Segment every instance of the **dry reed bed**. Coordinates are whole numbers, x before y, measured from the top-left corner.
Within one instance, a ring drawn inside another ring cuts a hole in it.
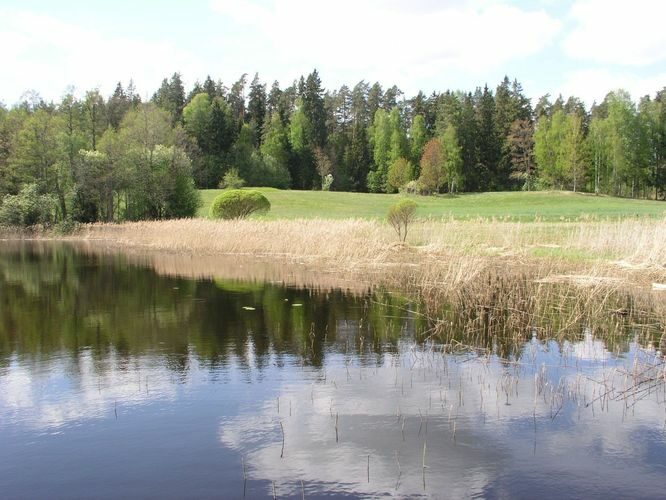
[[[385,260],[390,252],[391,243],[394,239],[382,225],[362,220],[349,220],[341,224],[335,221],[307,220],[271,221],[251,220],[213,221],[202,219],[155,221],[118,224],[96,224],[85,226],[78,236],[87,239],[100,239],[125,246],[135,246],[172,252],[202,255],[229,254],[282,257],[304,261],[323,260],[345,261],[352,262],[357,260],[379,262]]]
[[[342,221],[314,219],[268,221],[257,220],[218,221],[195,219],[117,224],[97,224],[85,226],[76,238],[100,240],[121,246],[199,255],[218,255],[222,254],[266,256],[311,264],[349,268],[409,264],[427,268],[427,274],[440,278],[446,275],[454,282],[473,278],[483,268],[498,262],[541,267],[541,276],[555,268],[583,271],[595,276],[614,268],[626,271],[643,270],[643,274],[658,277],[666,275],[666,220],[631,219],[613,222],[533,223],[478,221],[424,221],[413,224],[408,239],[409,245],[399,245],[391,228],[383,222],[351,219]]]

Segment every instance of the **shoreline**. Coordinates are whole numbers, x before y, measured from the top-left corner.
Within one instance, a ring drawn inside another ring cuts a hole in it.
[[[360,295],[378,291],[397,293],[414,302],[418,313],[426,318],[429,326],[423,333],[423,339],[437,338],[446,345],[459,343],[461,331],[490,346],[500,337],[518,345],[536,332],[545,338],[564,339],[590,329],[605,338],[618,338],[631,325],[645,342],[654,342],[666,321],[666,221],[627,220],[612,222],[547,223],[427,221],[413,224],[405,244],[399,243],[393,230],[382,222],[352,219],[340,221],[320,219],[267,221],[263,220],[217,221],[191,219],[117,224],[96,224],[84,226],[74,235],[39,234],[5,240],[5,249],[31,240],[35,252],[49,254],[63,242],[88,255],[114,259],[120,255],[127,264],[148,267],[160,275],[196,279],[246,281],[331,291],[337,289]]]
[[[568,277],[582,285],[603,281],[645,287],[666,282],[666,220],[626,219],[618,221],[553,222],[441,221],[418,221],[410,226],[406,244],[400,243],[393,229],[379,221],[354,219],[339,220],[319,219],[214,221],[202,219],[175,220],[83,225],[72,234],[60,235],[50,232],[28,234],[12,233],[2,235],[4,241],[63,241],[78,245],[135,254],[171,256],[174,260],[170,266],[173,272],[177,271],[179,256],[209,262],[207,267],[215,267],[217,259],[267,262],[291,268],[309,269],[316,274],[344,275],[346,280],[361,280],[371,284],[394,283],[415,286],[460,286],[493,269],[511,274],[531,274],[535,280],[564,282]],[[207,266],[203,264],[198,272],[205,276]]]

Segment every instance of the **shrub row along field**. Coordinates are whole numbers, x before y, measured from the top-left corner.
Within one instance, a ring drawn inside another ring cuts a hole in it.
[[[452,218],[458,220],[482,218],[493,218],[517,221],[546,221],[598,219],[613,219],[640,216],[659,218],[666,216],[666,203],[646,200],[627,199],[568,192],[495,192],[487,193],[462,194],[455,196],[411,196],[418,205],[417,218]],[[264,194],[271,204],[271,210],[264,217],[268,219],[324,218],[331,219],[361,218],[366,219],[385,219],[388,210],[402,195],[337,192],[280,190],[269,188],[253,188]],[[208,217],[210,206],[215,198],[223,190],[201,190],[203,204],[197,213],[201,217]]]

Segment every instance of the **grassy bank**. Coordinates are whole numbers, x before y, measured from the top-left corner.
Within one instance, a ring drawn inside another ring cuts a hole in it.
[[[458,220],[485,218],[507,219],[514,221],[549,221],[623,218],[641,216],[660,218],[666,216],[666,203],[646,200],[636,200],[567,192],[498,192],[488,193],[463,194],[456,196],[413,196],[418,205],[418,216],[424,218],[452,218]],[[336,192],[278,190],[270,188],[258,188],[268,198],[272,205],[271,212],[264,218],[271,219],[320,218],[333,219],[359,218],[364,219],[383,219],[390,205],[396,202],[400,195]],[[210,204],[221,190],[202,190],[203,205],[197,214],[202,217],[207,217]]]

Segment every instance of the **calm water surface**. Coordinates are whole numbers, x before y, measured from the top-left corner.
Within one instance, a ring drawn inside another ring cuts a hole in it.
[[[583,325],[575,337],[560,343],[527,335],[523,344],[503,354],[467,349],[451,350],[419,336],[426,326],[414,303],[389,293],[354,294],[252,282],[177,279],[160,276],[119,256],[84,255],[64,245],[22,245],[0,249],[0,496],[4,498],[272,498],[408,497],[567,498],[663,498],[666,490],[665,384],[648,380],[665,374],[659,352],[639,342],[629,326],[625,337],[610,347]],[[625,392],[639,376],[647,382],[638,389]]]

